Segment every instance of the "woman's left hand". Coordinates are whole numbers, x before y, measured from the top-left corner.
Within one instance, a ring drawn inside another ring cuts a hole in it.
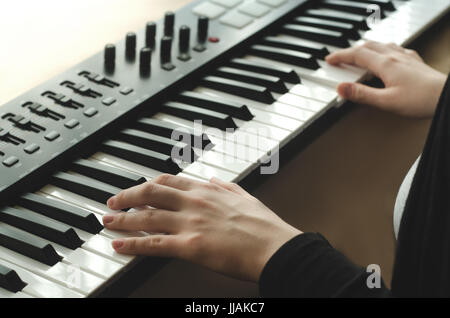
[[[142,231],[162,234],[153,234],[149,236],[114,240],[113,246],[118,253],[181,258],[207,267],[213,270],[238,278],[257,282],[265,265],[272,255],[286,242],[302,232],[286,223],[259,201],[236,184],[223,182],[215,177],[208,182],[195,181],[187,178],[164,174],[151,181],[123,191],[108,200],[108,206],[115,210],[134,207],[152,206],[135,212],[123,212],[106,215],[103,219],[105,227],[116,230]]]

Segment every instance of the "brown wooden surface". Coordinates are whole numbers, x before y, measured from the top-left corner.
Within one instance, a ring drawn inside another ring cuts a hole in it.
[[[259,187],[254,194],[291,224],[305,231],[318,231],[325,235],[331,243],[358,264],[365,265],[373,263],[380,264],[385,282],[390,283],[395,244],[392,223],[392,215],[395,198],[402,179],[422,148],[429,124],[428,120],[408,120],[362,106],[357,108],[333,126],[301,153],[294,157],[281,171]],[[95,0],[60,1],[55,0],[25,1],[9,1],[0,11],[0,37],[3,43],[0,54],[0,105],[75,64],[101,49],[106,42],[114,42],[124,36],[125,32],[141,28],[147,20],[158,19],[168,9],[173,10],[185,4],[189,0]],[[258,296],[257,285],[234,280],[182,261],[174,261],[133,293],[132,297],[221,297]],[[417,47],[428,63],[445,72],[450,71],[450,21],[419,41]]]

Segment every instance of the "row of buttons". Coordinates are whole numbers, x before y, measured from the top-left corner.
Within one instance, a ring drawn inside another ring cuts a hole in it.
[[[9,167],[13,167],[15,165],[19,162],[19,160],[18,158],[14,156],[10,156],[2,162],[3,165],[9,168]],[[28,154],[32,154],[38,151],[40,148],[39,146],[33,143],[24,148],[24,151]]]
[[[278,7],[285,3],[288,0],[253,0],[249,1],[237,0],[209,0],[211,1],[204,2],[197,6],[193,10],[194,14],[207,16],[210,19],[214,19],[224,14],[227,10],[232,9],[243,2],[244,2],[241,6],[223,16],[219,21],[223,24],[240,29],[246,26],[252,22],[254,18],[259,18],[269,13],[272,8]]]

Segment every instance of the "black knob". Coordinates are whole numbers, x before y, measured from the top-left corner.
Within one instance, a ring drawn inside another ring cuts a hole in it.
[[[134,58],[136,53],[136,34],[133,32],[128,32],[126,36],[126,54],[127,58]]]
[[[154,48],[155,43],[156,29],[156,23],[152,22],[148,22],[146,25],[146,46],[152,48]]]
[[[150,72],[151,66],[151,62],[152,52],[150,48],[146,47],[145,47],[141,49],[140,54],[140,68],[141,74],[146,75],[148,75]]]
[[[205,50],[206,48],[206,43],[208,35],[209,20],[208,17],[204,16],[200,16],[198,19],[197,36],[197,42],[198,42],[195,48],[194,47],[195,50],[200,52]]]
[[[105,46],[104,53],[104,62],[106,67],[111,70],[113,67],[114,69],[116,53],[116,48],[114,44],[108,44]]]
[[[172,12],[166,12],[164,22],[164,35],[167,36],[172,37],[174,32],[175,16],[176,15]]]
[[[180,27],[179,34],[179,54],[178,58],[183,61],[187,61],[191,58],[189,53],[190,43],[190,29],[188,26],[184,25]]]
[[[160,55],[161,63],[161,67],[166,70],[171,70],[175,68],[175,67],[171,62],[171,54],[172,38],[167,36],[164,36],[161,40]]]

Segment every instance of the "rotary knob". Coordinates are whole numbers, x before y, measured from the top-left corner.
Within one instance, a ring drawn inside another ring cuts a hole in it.
[[[184,25],[180,27],[179,34],[179,52],[178,59],[185,61],[189,60],[191,58],[189,53],[190,45],[190,29],[188,26]]]
[[[148,22],[146,25],[146,32],[145,30],[146,38],[146,46],[150,48],[154,48],[155,44],[156,28],[156,23],[152,22]]]
[[[195,51],[201,52],[205,50],[206,48],[206,44],[208,35],[209,21],[208,17],[204,16],[200,16],[198,19],[197,36],[197,44],[194,48]]]
[[[116,48],[114,44],[107,44],[104,49],[104,63],[107,70],[108,71],[112,71],[114,68],[115,64],[116,52]]]
[[[141,74],[145,76],[150,74],[151,66],[151,62],[152,52],[150,48],[146,47],[145,47],[141,49],[140,54],[140,70]]]
[[[167,36],[164,36],[161,40],[160,54],[161,66],[164,69],[169,71],[175,68],[171,61],[171,56],[172,38]]]
[[[166,36],[173,37],[175,20],[175,14],[172,12],[166,12],[164,22],[164,35]]]
[[[125,42],[126,50],[126,57],[129,59],[134,59],[136,52],[136,44],[137,40],[136,33],[132,32],[128,32],[130,33],[127,33]]]

